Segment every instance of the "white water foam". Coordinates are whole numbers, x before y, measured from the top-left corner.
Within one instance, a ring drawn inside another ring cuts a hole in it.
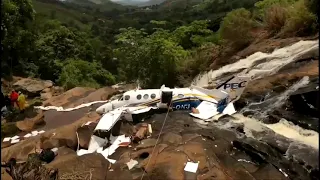
[[[313,41],[300,41],[290,46],[275,50],[275,51],[269,54],[260,52],[257,52],[251,55],[232,64],[224,66],[217,70],[213,71],[212,70],[206,73],[199,74],[193,81],[192,84],[197,86],[204,87],[209,85],[213,81],[218,79],[222,74],[242,71],[238,74],[246,74],[253,77],[253,79],[261,78],[267,75],[271,75],[277,73],[278,70],[286,65],[301,59],[312,57],[313,55],[318,53],[319,45],[319,40]]]
[[[264,118],[268,116],[268,113],[280,107],[284,104],[291,94],[295,92],[299,89],[308,85],[309,81],[309,77],[307,76],[305,76],[299,81],[292,85],[292,86],[282,93],[280,95],[268,98],[268,97],[264,100],[266,101],[258,102],[254,102],[249,104],[241,110],[242,113],[248,110],[253,110],[261,117],[259,118]]]
[[[253,54],[232,64],[224,66],[217,70],[200,74],[193,80],[192,84],[197,86],[204,87],[209,86],[213,81],[217,81],[223,74],[241,72],[238,74],[247,74],[251,76],[255,79],[274,74],[278,72],[278,70],[287,65],[298,60],[308,58],[318,54],[319,44],[318,46],[319,40],[313,41],[301,41],[289,46],[276,50],[270,54],[259,52]],[[315,131],[304,129],[282,118],[278,123],[272,124],[265,124],[257,119],[243,116],[240,112],[234,115],[233,116],[237,119],[231,121],[235,123],[243,123],[245,135],[253,138],[252,131],[261,132],[268,130],[268,129],[293,141],[307,145],[317,150],[319,149],[319,134]],[[292,93],[300,88],[306,86],[309,82],[309,77],[305,77],[289,88],[283,93],[274,97],[266,97],[265,101],[253,103],[243,109],[246,110],[252,110],[257,111],[259,119],[264,117],[269,112],[274,110],[282,105]],[[224,124],[223,126],[228,126],[228,124]]]
[[[318,150],[319,148],[319,134],[316,132],[311,130],[307,130],[300,127],[284,119],[281,119],[278,123],[272,124],[265,124],[253,118],[249,118],[244,116],[241,114],[237,114],[233,115],[236,119],[231,122],[238,123],[243,123],[244,125],[244,131],[247,136],[252,137],[253,137],[251,131],[261,132],[266,130],[267,127],[276,133],[297,142],[308,145]]]

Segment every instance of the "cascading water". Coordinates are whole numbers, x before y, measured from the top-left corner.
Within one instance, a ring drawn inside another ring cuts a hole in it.
[[[299,89],[308,85],[309,81],[309,77],[305,76],[299,81],[293,85],[284,92],[277,96],[270,97],[266,97],[264,101],[250,103],[240,111],[240,113],[244,113],[247,111],[254,112],[253,117],[260,119],[267,118],[269,112],[273,111],[277,108],[281,107],[286,101],[292,93],[293,93]]]
[[[245,74],[251,76],[255,79],[261,78],[265,76],[275,74],[278,70],[287,65],[300,59],[304,59],[312,57],[316,55],[318,56],[319,42],[318,40],[314,41],[301,41],[294,44],[290,46],[275,50],[274,52],[270,54],[259,52],[254,53],[246,58],[240,60],[235,63],[224,66],[217,70],[212,71],[212,70],[206,73],[199,74],[193,81],[192,84],[194,85],[203,87],[208,86],[214,81],[219,81],[220,78],[223,78],[223,75],[233,73]]]
[[[318,56],[319,42],[318,40],[314,41],[300,41],[290,46],[275,50],[275,51],[269,54],[260,52],[257,52],[252,55],[240,60],[235,63],[224,66],[217,70],[212,70],[208,72],[200,74],[193,80],[192,84],[197,86],[204,87],[210,86],[213,83],[219,83],[219,79],[226,78],[225,76],[231,73],[236,74],[245,74],[250,76],[254,79],[258,79],[275,74],[283,67],[302,59],[306,59]],[[275,96],[268,93],[260,102],[253,102],[249,104],[232,117],[236,118],[230,123],[240,123],[244,124],[245,135],[253,137],[252,131],[258,132],[267,131],[266,129],[271,130],[295,142],[304,144],[310,146],[314,149],[318,150],[318,146],[319,134],[314,131],[304,129],[282,118],[279,122],[272,124],[264,124],[261,120],[269,115],[267,114],[275,110],[283,105],[292,93],[303,87],[308,85],[309,81],[309,77],[305,76],[282,93]],[[253,112],[252,118],[246,117],[242,114],[247,111]],[[233,125],[227,124],[223,124],[223,128]]]

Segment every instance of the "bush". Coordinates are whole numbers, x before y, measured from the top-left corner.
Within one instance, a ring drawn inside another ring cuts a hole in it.
[[[193,79],[195,77],[200,73],[205,71],[209,69],[210,65],[213,62],[214,56],[218,55],[219,47],[213,44],[207,44],[202,46],[191,51],[191,53],[180,65],[178,69],[178,75],[177,73],[178,79],[178,85],[181,86],[188,86],[189,84]]]
[[[267,10],[273,6],[287,7],[295,3],[298,0],[265,0],[261,1],[258,1],[255,5],[256,10],[255,8],[257,14],[257,18],[264,20],[264,19],[266,15],[266,10]]]
[[[275,5],[267,9],[265,16],[265,26],[268,31],[272,33],[276,33],[280,32],[283,26],[285,25],[287,17],[287,11],[285,8],[278,5]]]
[[[92,87],[97,88],[101,86],[99,85],[111,85],[115,83],[115,79],[113,75],[109,72],[101,67],[101,65],[95,62],[91,63],[86,61],[80,60],[75,60],[71,59],[73,60],[69,60],[63,68],[61,74],[59,78],[59,82],[64,88],[69,89],[73,88],[77,86],[88,87]]]
[[[318,9],[319,7],[319,0],[305,0],[304,3],[305,1],[305,5],[309,10],[309,11],[316,15],[318,17],[319,13]],[[318,21],[318,20],[317,18],[317,23]]]
[[[317,18],[314,14],[309,11],[305,4],[304,0],[299,0],[299,1],[295,3],[295,4],[288,8],[288,17],[284,27],[280,34],[283,36],[304,36],[309,35],[315,33],[316,29]]]
[[[254,24],[251,18],[251,13],[247,10],[243,8],[242,8],[231,11],[224,18],[220,27],[220,29],[221,37],[225,40],[231,42],[233,46],[237,48],[241,48],[249,44],[252,40],[251,29],[253,28]]]

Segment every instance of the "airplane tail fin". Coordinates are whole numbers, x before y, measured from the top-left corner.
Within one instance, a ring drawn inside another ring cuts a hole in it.
[[[216,89],[224,91],[228,93],[231,101],[233,102],[238,100],[243,92],[248,83],[249,82],[251,81],[251,77],[249,76],[233,76],[226,81],[216,87]]]
[[[217,89],[206,89],[192,85],[191,86],[191,87],[194,93],[199,94],[204,94],[200,96],[197,96],[199,99],[211,102],[216,102],[227,97],[229,95],[225,92]]]

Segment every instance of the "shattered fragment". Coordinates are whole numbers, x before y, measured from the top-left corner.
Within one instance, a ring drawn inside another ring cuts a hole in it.
[[[26,138],[27,138],[32,136],[33,135],[29,133],[24,136]]]
[[[131,159],[130,160],[128,163],[126,163],[128,167],[129,171],[130,170],[139,163],[138,162],[138,161]]]
[[[148,128],[149,134],[152,134],[152,128],[151,124],[148,124]]]
[[[197,172],[199,162],[195,163],[191,162],[187,162],[186,167],[185,165],[184,171],[195,173]]]
[[[21,140],[17,139],[12,139],[11,142],[13,144],[17,143]]]
[[[3,142],[7,142],[11,140],[11,137],[7,137],[3,139]]]

